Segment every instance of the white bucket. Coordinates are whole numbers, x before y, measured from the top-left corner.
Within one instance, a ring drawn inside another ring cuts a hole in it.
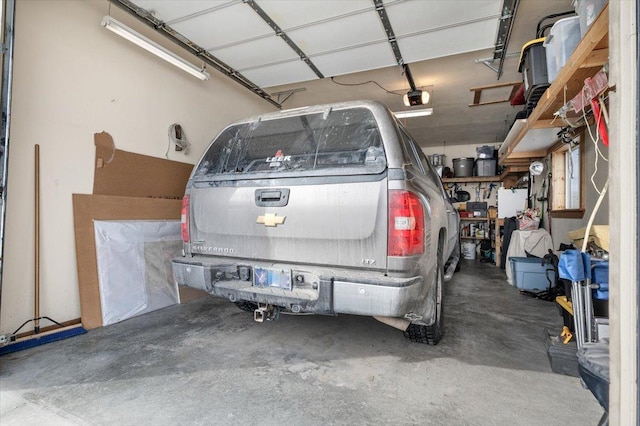
[[[462,254],[463,258],[471,260],[475,259],[476,255],[476,246],[475,242],[462,242],[461,246]]]

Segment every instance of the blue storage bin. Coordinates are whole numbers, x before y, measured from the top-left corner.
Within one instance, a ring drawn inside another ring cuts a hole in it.
[[[599,289],[593,290],[593,298],[599,300],[603,300],[608,301],[609,297],[608,289],[609,267],[609,261],[592,261],[592,282],[597,283],[600,287]]]
[[[602,284],[608,284],[609,272],[609,261],[593,261],[592,272],[592,282]]]
[[[552,265],[542,265],[542,259],[529,257],[509,257],[512,270],[512,275],[515,286],[519,289],[528,291],[537,292],[543,291],[548,289],[550,279],[552,288],[556,286],[555,272]]]
[[[601,288],[593,290],[593,297],[594,299],[603,300],[609,300],[608,283],[598,283],[600,287]]]

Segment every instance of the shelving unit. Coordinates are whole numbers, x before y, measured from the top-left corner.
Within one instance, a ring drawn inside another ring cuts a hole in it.
[[[463,240],[486,240],[490,239],[490,225],[491,219],[487,217],[470,217],[468,218],[464,217],[460,217],[461,224],[461,228],[465,222],[469,223],[470,222],[480,223],[484,223],[485,231],[485,236],[481,237],[473,236],[461,236],[460,239]]]
[[[554,115],[563,105],[577,95],[583,87],[585,78],[594,76],[608,60],[608,42],[609,8],[607,4],[578,45],[573,53],[559,72],[555,79],[546,91],[527,120],[520,120],[512,128],[499,151],[499,164],[507,165],[512,164],[528,164],[531,160],[545,157],[557,141],[553,130],[562,127],[562,121]]]

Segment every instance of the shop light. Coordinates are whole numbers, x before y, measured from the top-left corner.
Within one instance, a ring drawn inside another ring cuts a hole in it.
[[[159,57],[198,78],[203,81],[209,79],[209,74],[202,69],[178,56],[146,37],[109,16],[105,16],[102,21],[101,25],[107,29],[115,33]]]
[[[428,116],[433,114],[433,108],[427,108],[423,109],[420,109],[403,111],[393,112],[394,115],[399,119],[407,118],[411,118],[423,116]]]

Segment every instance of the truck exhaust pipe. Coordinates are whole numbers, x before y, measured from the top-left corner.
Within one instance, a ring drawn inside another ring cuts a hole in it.
[[[261,323],[266,320],[268,321],[275,320],[279,318],[280,310],[278,306],[274,306],[269,304],[265,304],[259,303],[257,308],[254,312],[254,321]]]

